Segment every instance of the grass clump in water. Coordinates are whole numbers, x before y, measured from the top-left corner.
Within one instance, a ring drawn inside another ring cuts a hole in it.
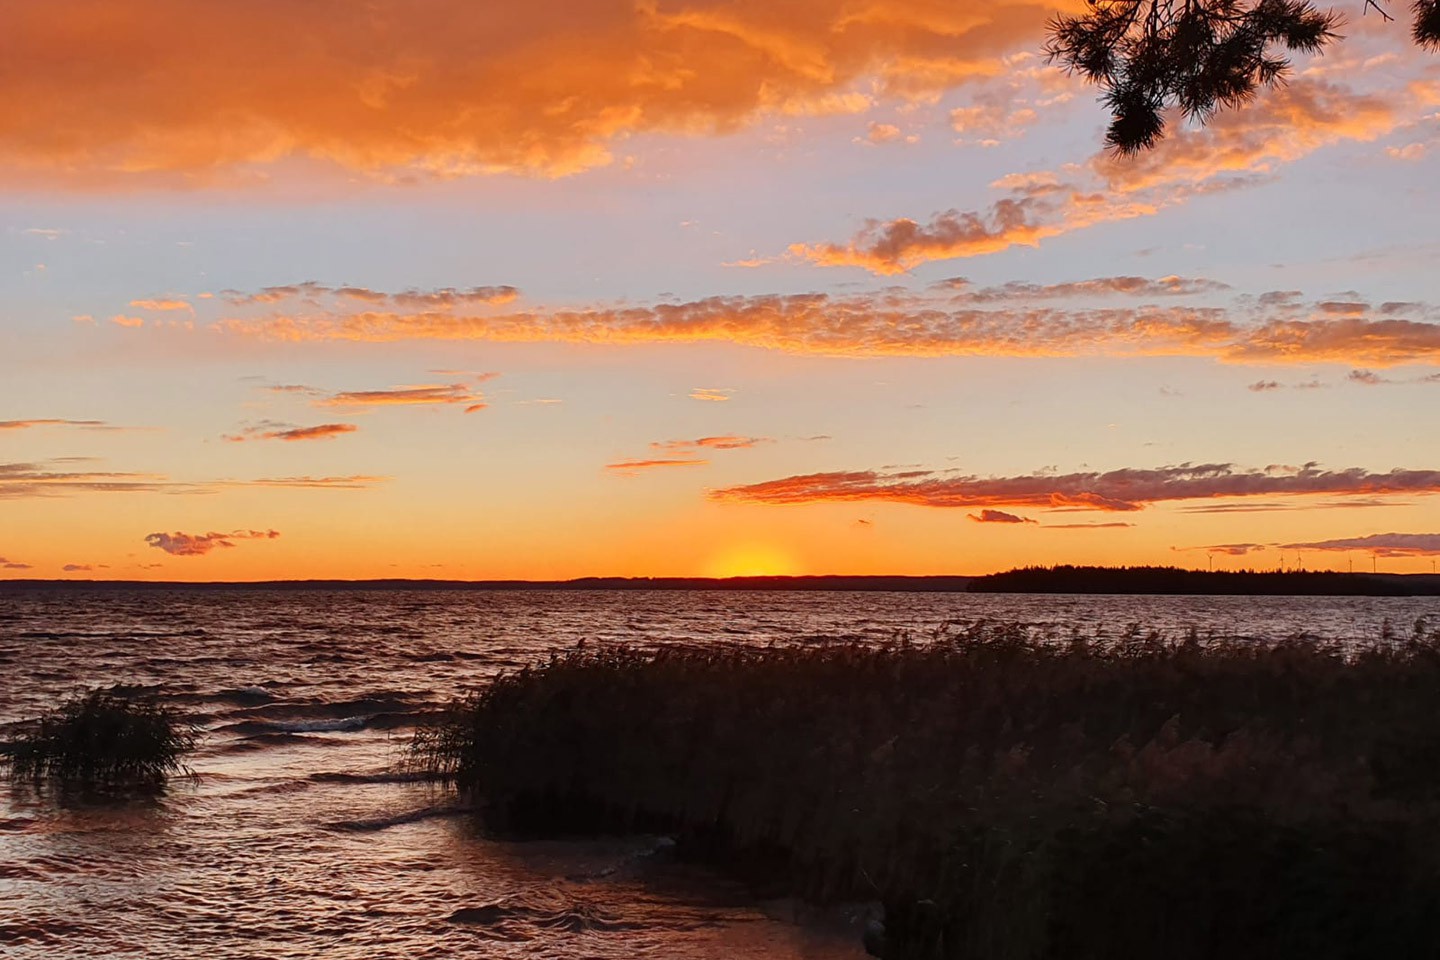
[[[1134,636],[1118,642],[1034,642],[1018,630],[980,628],[927,645],[578,651],[499,678],[414,739],[412,762],[470,794],[494,826],[532,832],[644,829],[675,832],[682,850],[763,873],[809,898],[878,898],[886,908],[885,957],[1006,960],[1330,958],[1440,955],[1440,645],[1426,639],[1354,649],[1307,642],[1268,644],[1177,642]]]
[[[128,695],[121,687],[93,690],[63,702],[55,711],[33,722],[1,759],[11,779],[70,786],[97,787],[161,786],[170,776],[190,774],[182,758],[194,748],[200,735],[194,726],[152,698]]]

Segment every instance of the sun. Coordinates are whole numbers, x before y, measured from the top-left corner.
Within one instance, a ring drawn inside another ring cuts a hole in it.
[[[781,548],[772,545],[752,542],[730,545],[716,554],[706,563],[704,575],[719,578],[757,576],[776,576],[793,575],[798,572],[798,564],[794,557]]]

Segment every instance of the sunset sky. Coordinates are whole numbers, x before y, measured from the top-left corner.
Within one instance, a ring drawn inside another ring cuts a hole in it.
[[[1413,47],[1407,28],[1347,6],[1346,41],[1294,69],[1289,85],[1131,161],[1106,155],[1097,92],[1045,64],[1040,52],[1053,4],[935,0],[409,0],[271,0],[225,5],[181,0],[55,0],[0,9],[0,378],[0,576],[217,580],[331,577],[564,578],[589,575],[978,574],[1027,563],[1150,563],[1429,572],[1440,553],[1440,233],[1440,57]]]

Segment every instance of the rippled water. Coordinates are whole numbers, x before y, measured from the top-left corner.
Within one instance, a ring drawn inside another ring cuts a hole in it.
[[[720,877],[667,860],[664,838],[634,837],[587,842],[515,843],[484,837],[447,794],[393,775],[393,763],[416,720],[499,670],[533,662],[582,640],[630,643],[756,643],[925,636],[946,625],[1005,620],[1050,633],[1122,634],[1128,627],[1232,636],[1366,640],[1440,628],[1437,598],[1249,598],[1041,596],[853,593],[375,591],[34,589],[0,591],[0,732],[51,707],[58,697],[106,682],[152,686],[209,731],[193,764],[200,778],[157,801],[98,805],[36,796],[14,787],[0,793],[0,953],[7,957],[433,957],[475,954],[488,957],[859,958],[857,910],[808,911],[791,903],[759,903]]]

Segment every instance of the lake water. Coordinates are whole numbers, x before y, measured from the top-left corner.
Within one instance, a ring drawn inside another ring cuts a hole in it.
[[[175,786],[159,801],[98,805],[61,804],[15,787],[0,787],[0,953],[7,958],[128,957],[351,957],[746,958],[860,959],[857,909],[816,911],[788,902],[759,903],[720,876],[666,859],[664,838],[630,837],[580,842],[506,842],[485,836],[445,792],[396,777],[393,768],[416,721],[500,671],[536,662],[579,642],[741,644],[923,638],[980,621],[1018,623],[1040,634],[1117,636],[1130,629],[1267,639],[1297,636],[1359,642],[1440,629],[1440,598],[1150,597],[788,592],[155,589],[0,587],[0,738],[70,693],[117,682],[154,688],[208,731],[192,762],[199,781]]]

